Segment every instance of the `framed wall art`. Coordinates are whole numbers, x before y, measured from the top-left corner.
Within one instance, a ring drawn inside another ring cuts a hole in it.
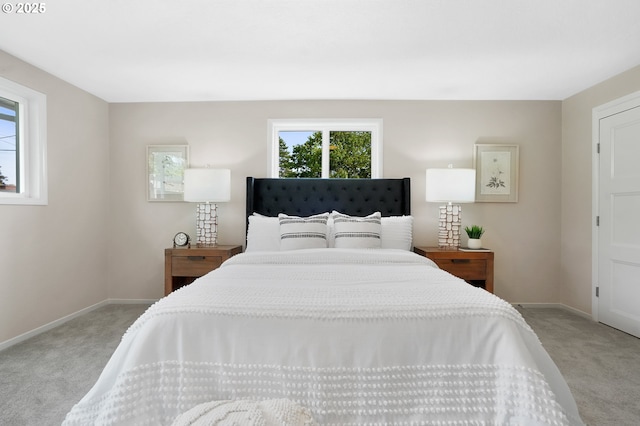
[[[473,161],[476,172],[476,187],[475,202],[518,202],[519,145],[493,144],[474,144],[474,152]]]
[[[184,170],[188,167],[189,161],[189,149],[188,145],[147,145],[147,201],[153,201],[178,202],[183,201],[184,188],[183,190]]]

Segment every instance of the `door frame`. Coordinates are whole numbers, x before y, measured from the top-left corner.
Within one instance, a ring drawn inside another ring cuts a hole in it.
[[[598,316],[598,298],[596,295],[596,289],[599,285],[598,281],[599,273],[599,228],[595,219],[599,216],[599,186],[600,181],[599,160],[598,144],[600,143],[600,120],[636,107],[640,107],[640,90],[617,99],[596,107],[592,111],[592,317],[595,321],[599,321]]]

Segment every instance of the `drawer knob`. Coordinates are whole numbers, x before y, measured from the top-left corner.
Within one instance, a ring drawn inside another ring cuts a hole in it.
[[[196,261],[200,261],[205,260],[205,256],[189,256],[187,257],[189,260]]]
[[[460,264],[463,263],[470,263],[470,259],[451,259],[451,262],[454,263]]]

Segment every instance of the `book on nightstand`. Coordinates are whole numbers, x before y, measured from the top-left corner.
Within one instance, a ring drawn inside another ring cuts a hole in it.
[[[458,249],[459,251],[468,252],[478,252],[491,251],[491,249],[486,248],[482,248],[474,249],[466,247],[459,247]]]

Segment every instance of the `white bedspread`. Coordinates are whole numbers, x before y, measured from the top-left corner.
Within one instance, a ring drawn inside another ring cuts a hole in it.
[[[64,424],[171,424],[181,413],[208,401],[287,399],[309,409],[315,421],[324,425],[577,425],[582,423],[567,385],[534,333],[510,304],[439,269],[427,259],[406,251],[322,249],[272,253],[252,252],[233,257],[216,270],[154,304],[129,329],[94,387],[68,414]]]

